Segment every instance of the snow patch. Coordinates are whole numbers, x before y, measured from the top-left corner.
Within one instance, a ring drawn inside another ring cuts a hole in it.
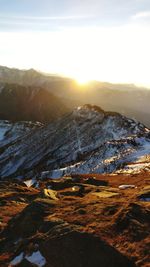
[[[35,179],[29,179],[31,180],[22,181],[27,185],[25,186],[30,187],[36,183],[36,180]]]
[[[134,185],[127,185],[123,184],[125,185],[121,185],[117,188],[121,189],[125,189],[134,188],[138,188]]]
[[[8,266],[9,267],[15,266],[20,263],[21,263],[22,259],[23,260],[24,255],[23,251],[21,254],[17,256],[12,260]]]
[[[16,266],[20,263],[21,263],[23,259],[25,259],[29,261],[30,263],[35,264],[39,267],[43,267],[46,263],[46,259],[44,258],[40,252],[41,251],[35,251],[37,252],[33,252],[32,255],[29,256],[24,254],[23,252],[19,255],[14,258],[10,263],[8,266],[9,267]]]
[[[46,263],[46,259],[44,258],[40,252],[41,251],[35,251],[37,252],[33,252],[31,256],[25,256],[25,260],[26,259],[31,263],[35,264],[39,267],[43,267]]]
[[[6,132],[6,129],[5,128],[1,128],[0,131],[0,141],[4,139],[4,136]]]

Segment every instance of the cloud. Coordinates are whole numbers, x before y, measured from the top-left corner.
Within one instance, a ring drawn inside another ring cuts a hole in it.
[[[65,25],[69,23],[69,24],[73,23],[75,24],[79,22],[80,23],[85,20],[87,20],[94,16],[90,15],[82,15],[54,16],[10,16],[4,16],[0,14],[0,30],[3,30],[8,29],[9,31],[17,29],[20,30],[29,30],[29,26],[30,28],[30,30],[41,30],[39,29],[48,30],[54,30],[61,28],[65,23]]]
[[[72,20],[87,19],[93,17],[93,15],[88,15],[84,14],[82,15],[78,15],[62,16],[4,16],[0,15],[0,19],[7,19],[11,20],[9,19],[22,20],[26,20],[39,21],[43,21],[60,20]]]
[[[132,19],[137,20],[137,19],[141,19],[150,18],[150,11],[145,11],[143,12],[139,12],[132,16]]]

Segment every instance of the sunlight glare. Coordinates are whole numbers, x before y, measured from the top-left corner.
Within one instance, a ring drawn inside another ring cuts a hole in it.
[[[81,85],[87,84],[89,81],[94,80],[105,81],[115,83],[133,83],[146,85],[150,85],[149,70],[150,55],[149,51],[150,43],[150,38],[148,33],[148,29],[133,25],[121,26],[123,27],[105,28],[97,27],[93,28],[73,29],[69,30],[63,29],[59,31],[49,32],[42,33],[42,32],[33,33],[29,32],[22,33],[18,32],[8,33],[0,33],[1,44],[0,51],[2,55],[1,60],[1,65],[14,66],[15,61],[15,67],[20,68],[35,68],[35,69],[51,73],[61,74],[74,79]],[[144,65],[145,71],[142,70]],[[22,52],[26,50],[26,54]]]
[[[91,80],[87,77],[81,76],[77,76],[74,78],[77,84],[82,86],[87,85],[90,81]]]

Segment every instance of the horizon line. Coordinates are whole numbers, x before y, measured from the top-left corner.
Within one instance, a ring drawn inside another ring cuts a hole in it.
[[[70,79],[74,81],[78,81],[78,79],[74,77],[76,76],[64,74],[63,73],[49,72],[32,67],[27,68],[11,67],[4,65],[0,65],[0,68],[5,68],[17,70],[22,71],[28,71],[33,70],[41,74],[49,76],[54,76],[63,78]],[[95,78],[91,78],[86,82],[84,83],[87,84],[93,82],[105,83],[109,84],[118,85],[123,85],[134,86],[138,88],[149,89],[150,89],[150,85],[142,84],[143,83],[129,82],[116,82],[96,79]]]

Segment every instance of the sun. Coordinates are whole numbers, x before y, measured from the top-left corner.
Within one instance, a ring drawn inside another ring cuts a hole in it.
[[[87,85],[90,81],[90,79],[86,77],[83,76],[79,77],[81,76],[77,77],[76,76],[75,80],[77,84],[82,86]]]

